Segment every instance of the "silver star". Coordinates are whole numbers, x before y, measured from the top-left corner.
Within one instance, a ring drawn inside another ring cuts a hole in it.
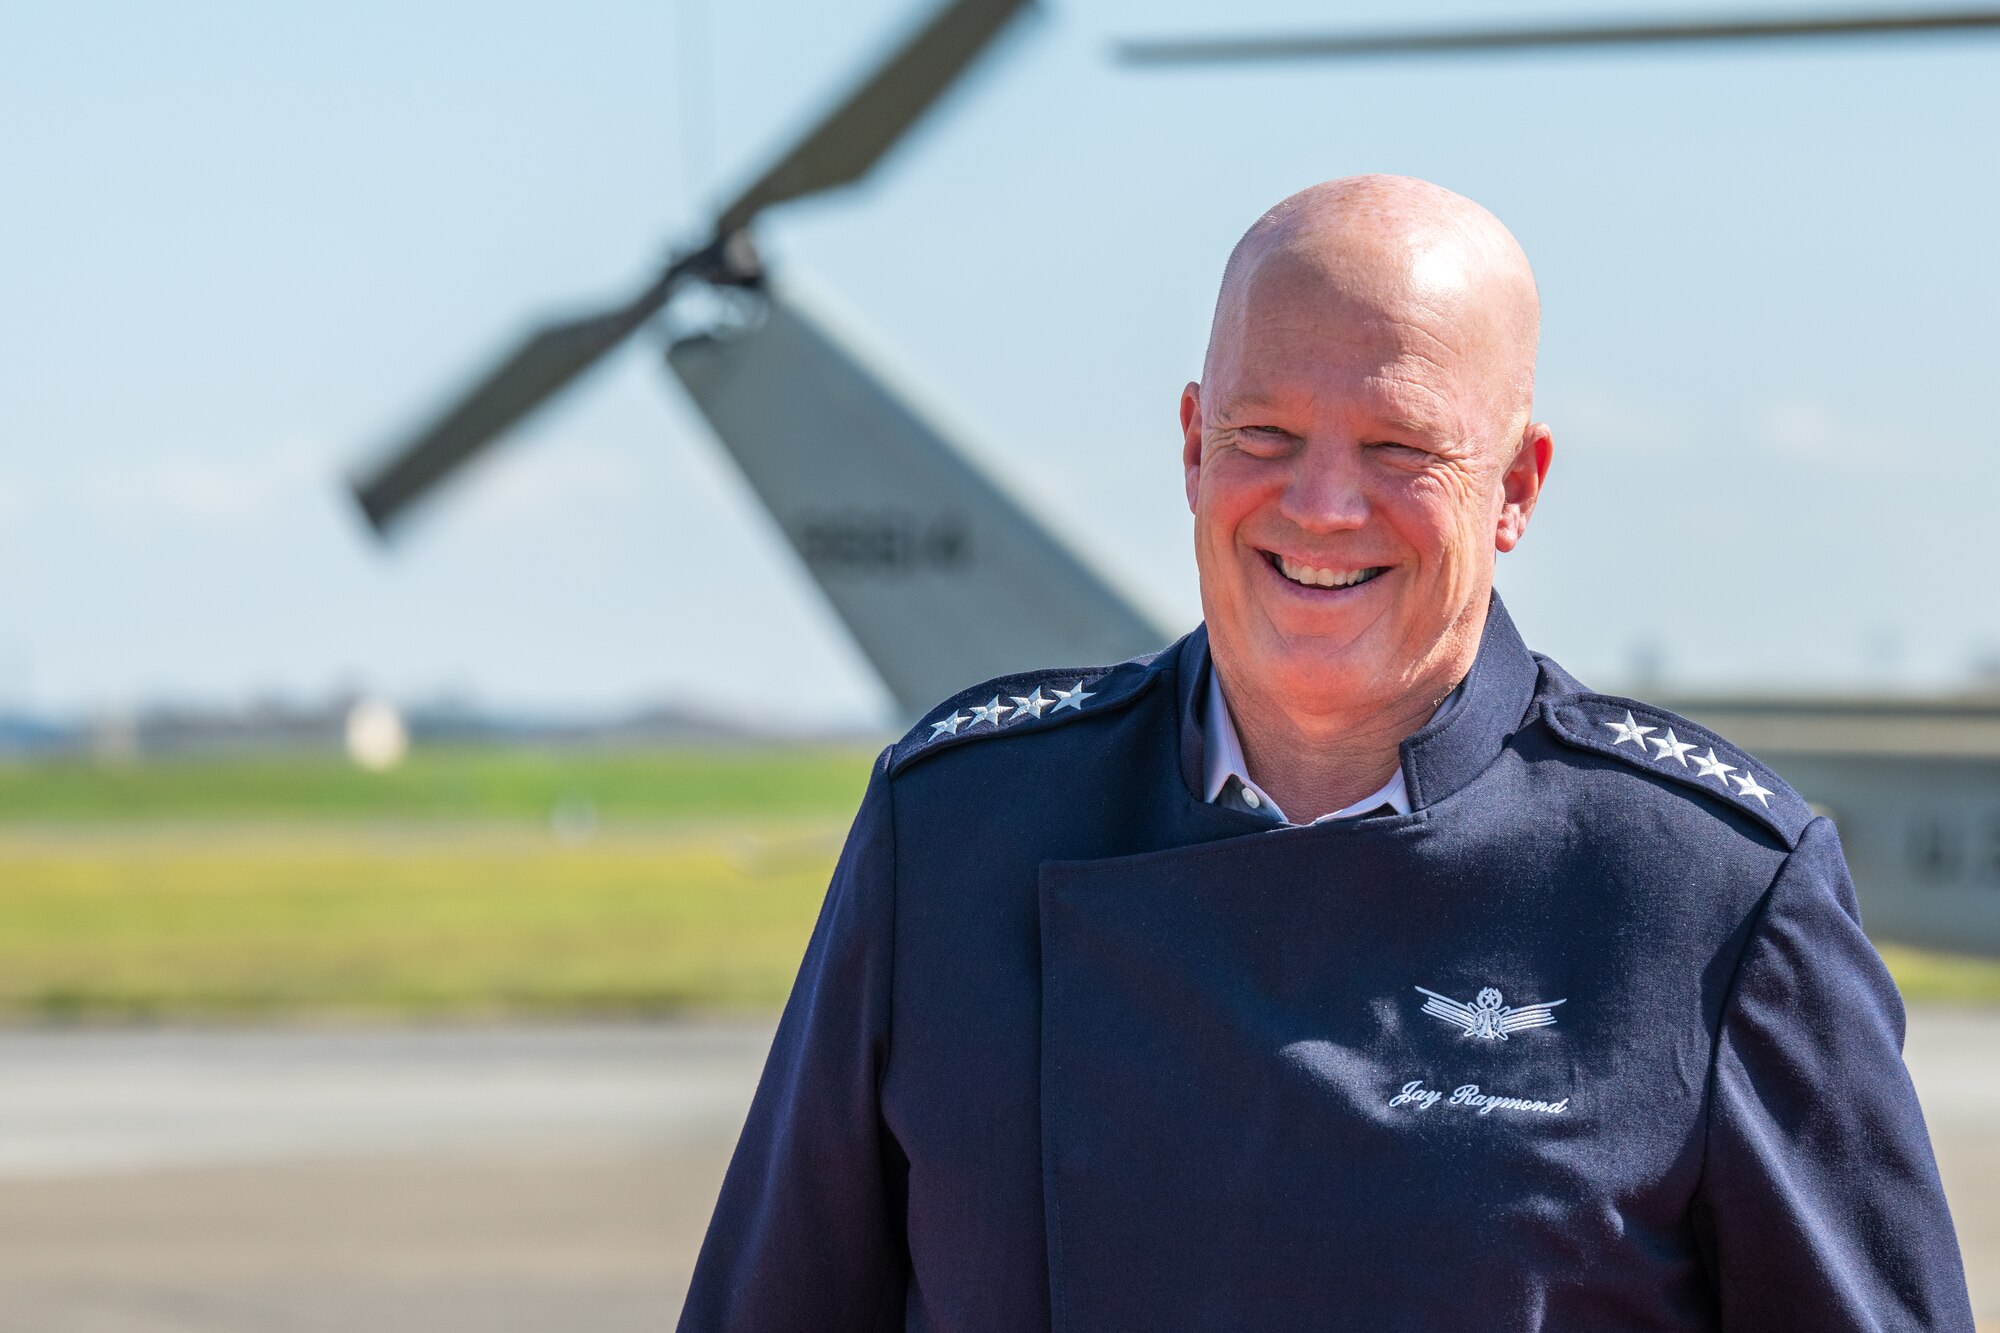
[[[1679,741],[1673,730],[1668,727],[1664,739],[1656,738],[1650,742],[1656,749],[1655,759],[1664,760],[1670,759],[1678,763],[1684,768],[1688,766],[1685,754],[1695,748],[1691,743]]]
[[[1083,681],[1079,681],[1068,692],[1058,688],[1056,692],[1057,701],[1051,712],[1060,712],[1067,707],[1081,712],[1083,701],[1095,696],[1093,692],[1083,690]]]
[[[972,711],[971,727],[983,722],[989,723],[997,728],[1000,724],[1001,715],[1011,710],[1009,706],[1001,703],[998,694],[986,705],[975,706]]]
[[[1617,733],[1614,745],[1621,745],[1628,742],[1635,744],[1644,753],[1646,746],[1645,737],[1658,728],[1649,726],[1644,727],[1637,725],[1632,713],[1628,708],[1623,722],[1608,722],[1601,724],[1612,729]]]
[[[1017,720],[1020,713],[1025,713],[1037,719],[1041,717],[1043,710],[1055,701],[1043,695],[1038,686],[1030,697],[1011,696],[1016,707]]]
[[[1768,797],[1775,793],[1758,783],[1754,775],[1745,773],[1739,776],[1732,776],[1729,780],[1736,784],[1739,796],[1753,797],[1768,809],[1769,804]]]
[[[955,735],[960,726],[968,719],[965,714],[955,712],[952,716],[932,724],[933,731],[930,739],[935,740],[941,735]]]
[[[1735,766],[1720,762],[1711,746],[1706,755],[1695,756],[1698,777],[1714,777],[1727,788],[1727,775],[1735,771]]]

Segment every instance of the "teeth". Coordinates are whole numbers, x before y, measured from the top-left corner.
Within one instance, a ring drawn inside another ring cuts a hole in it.
[[[1276,560],[1281,572],[1292,581],[1309,585],[1333,588],[1354,586],[1379,573],[1378,569],[1362,569],[1338,570],[1293,563],[1280,555]]]

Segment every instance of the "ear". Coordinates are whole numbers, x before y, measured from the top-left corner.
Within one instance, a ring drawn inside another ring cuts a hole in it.
[[[1200,400],[1200,384],[1190,381],[1184,388],[1180,402],[1180,420],[1183,436],[1183,461],[1186,497],[1191,512],[1196,510],[1199,491],[1199,476],[1202,452],[1203,422]]]
[[[1501,505],[1496,528],[1495,547],[1501,553],[1511,552],[1523,537],[1550,467],[1553,451],[1552,432],[1545,423],[1531,423],[1525,428],[1517,452],[1503,475]]]

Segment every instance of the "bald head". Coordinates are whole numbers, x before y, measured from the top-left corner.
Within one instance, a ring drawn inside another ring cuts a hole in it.
[[[1395,744],[1419,727],[1471,667],[1488,614],[1496,559],[1521,541],[1553,455],[1549,427],[1530,420],[1539,310],[1532,273],[1513,236],[1482,207],[1439,187],[1404,177],[1370,176],[1331,181],[1287,198],[1252,225],[1231,256],[1219,296],[1202,380],[1181,391],[1182,459],[1212,656],[1251,765],[1293,764],[1301,795],[1314,809],[1336,809],[1382,783],[1397,764]],[[1343,752],[1371,756],[1359,770],[1337,773]]]
[[[1372,322],[1450,326],[1458,355],[1476,367],[1497,438],[1516,436],[1531,412],[1540,304],[1526,255],[1507,228],[1485,208],[1440,186],[1408,177],[1368,175],[1326,181],[1288,197],[1262,215],[1241,238],[1227,260],[1202,373],[1207,382],[1231,375],[1247,320],[1255,319],[1273,294],[1295,299],[1304,293],[1361,326]]]

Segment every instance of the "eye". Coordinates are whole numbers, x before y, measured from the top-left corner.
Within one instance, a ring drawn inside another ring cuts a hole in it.
[[[1240,446],[1244,451],[1258,457],[1272,457],[1289,448],[1294,438],[1289,432],[1276,426],[1260,424],[1236,428],[1235,432]]]
[[[1397,441],[1370,441],[1365,448],[1389,460],[1401,463],[1419,463],[1429,460],[1430,451],[1417,446]]]

